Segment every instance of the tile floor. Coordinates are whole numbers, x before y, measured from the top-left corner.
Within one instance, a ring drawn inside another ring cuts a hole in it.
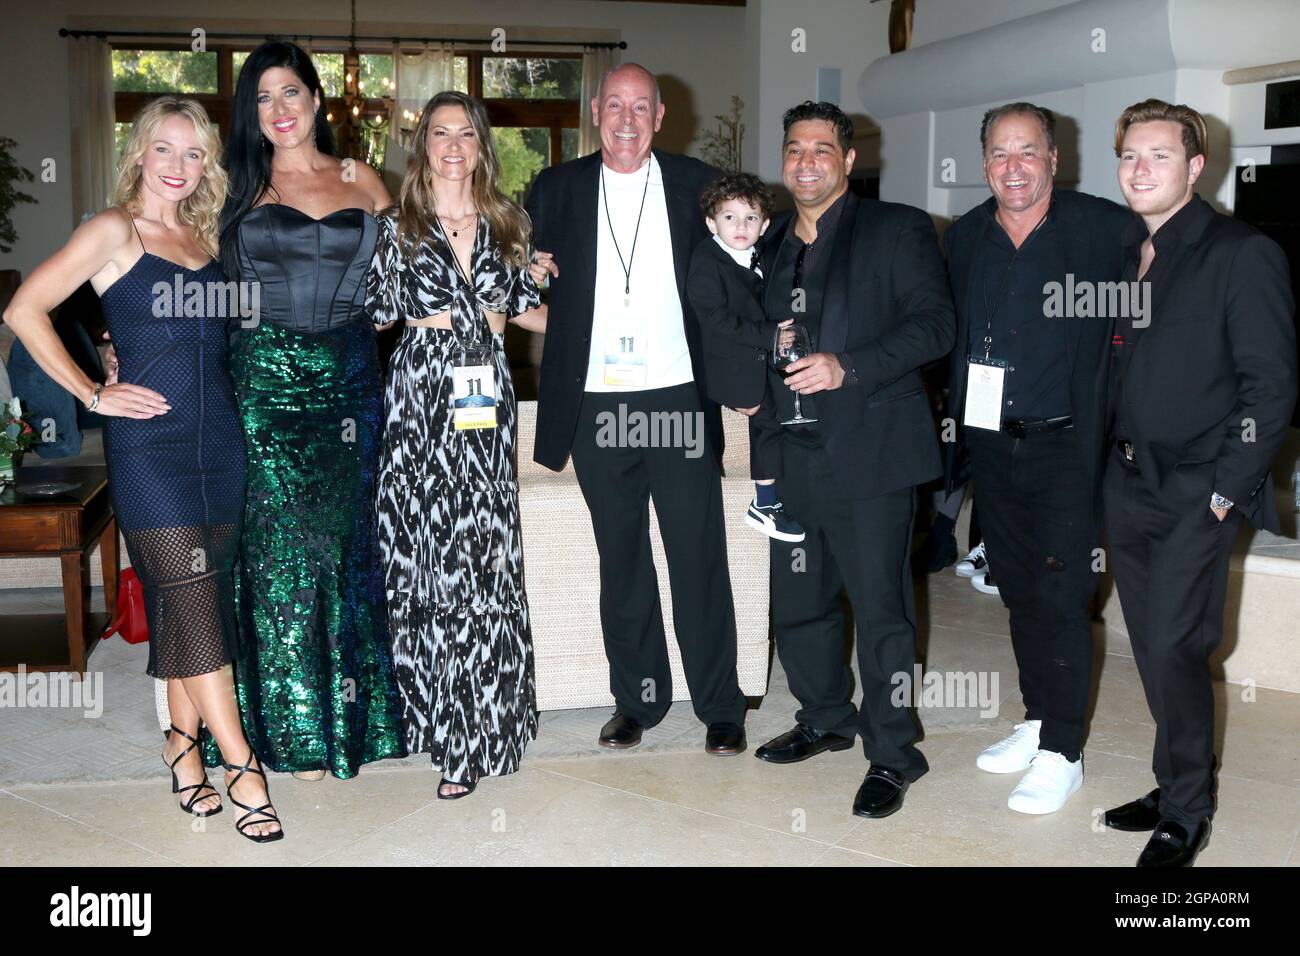
[[[547,712],[521,772],[508,778],[483,780],[471,797],[454,803],[435,800],[436,775],[420,757],[368,766],[356,780],[307,783],[272,774],[272,793],[289,835],[279,843],[259,847],[236,836],[230,808],[205,825],[177,811],[163,766],[145,650],[114,639],[100,646],[90,663],[104,678],[104,713],[93,719],[71,709],[0,708],[0,859],[0,865],[408,864],[933,865],[1132,865],[1144,839],[1099,827],[1100,811],[1150,790],[1149,756],[1153,730],[1133,661],[1116,653],[1098,657],[1102,670],[1086,758],[1086,783],[1059,814],[1035,819],[1012,813],[1004,803],[1018,775],[992,776],[974,769],[975,754],[1007,732],[1022,715],[1003,607],[949,572],[930,578],[921,605],[928,669],[944,672],[971,671],[998,678],[996,715],[981,716],[980,706],[927,706],[921,711],[931,772],[911,788],[903,811],[881,822],[854,818],[848,810],[867,763],[857,748],[781,768],[753,759],[752,748],[790,726],[795,706],[776,662],[768,695],[747,720],[751,752],[735,758],[713,758],[701,752],[703,730],[682,702],[636,751],[608,754],[594,744],[605,710]],[[1300,696],[1273,691],[1218,685],[1222,771],[1214,837],[1200,859],[1202,865],[1299,865],[1300,797]],[[36,609],[58,601],[57,591],[0,594],[0,613]]]

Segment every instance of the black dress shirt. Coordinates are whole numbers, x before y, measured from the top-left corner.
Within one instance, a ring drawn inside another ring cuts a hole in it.
[[[806,243],[798,236],[793,221],[778,252],[775,266],[769,280],[775,294],[783,290],[790,290],[788,302],[793,303],[793,293],[796,288],[804,290],[803,312],[791,312],[787,315],[773,316],[778,322],[790,317],[807,328],[813,353],[818,351],[818,334],[830,252],[847,195],[847,190],[817,219],[817,238],[811,243]],[[776,368],[771,368],[769,375],[778,416],[782,421],[795,416],[794,394]],[[814,396],[800,396],[800,407],[805,417],[816,417]],[[815,441],[814,424],[789,427],[810,441]]]
[[[991,358],[1007,362],[1003,402],[1003,419],[1037,420],[1070,415],[1070,381],[1065,326],[1060,317],[1044,315],[1044,288],[1048,282],[1064,283],[1067,270],[1063,234],[1055,206],[1052,202],[1043,222],[1017,247],[994,216],[977,251],[972,290],[977,309],[969,328],[969,354],[983,358],[986,333],[991,339]]]

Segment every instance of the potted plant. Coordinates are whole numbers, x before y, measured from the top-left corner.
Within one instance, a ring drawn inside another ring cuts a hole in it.
[[[22,202],[32,203],[36,201],[33,196],[19,190],[15,184],[34,181],[34,177],[31,172],[17,163],[12,154],[12,149],[18,144],[10,138],[0,136],[0,252],[9,253],[17,240],[17,236],[10,215],[14,206]]]
[[[36,443],[36,432],[23,417],[20,400],[15,395],[7,405],[0,406],[0,476],[0,490],[6,483],[15,481],[15,465],[22,452]]]
[[[718,125],[717,131],[704,131],[700,152],[704,161],[725,172],[739,172],[741,165],[741,152],[745,127],[741,120],[744,104],[740,97],[733,95],[731,99],[731,109],[728,115],[715,115]]]

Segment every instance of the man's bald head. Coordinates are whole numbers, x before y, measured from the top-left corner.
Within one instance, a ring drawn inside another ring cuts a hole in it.
[[[608,81],[617,76],[620,81],[625,78],[638,80],[648,83],[652,91],[652,106],[656,109],[661,102],[661,95],[656,76],[644,67],[636,63],[627,63],[609,69],[602,75],[597,94],[597,98],[603,101],[604,95]]]
[[[606,165],[620,172],[632,172],[642,167],[650,157],[654,135],[660,128],[665,110],[656,77],[641,65],[630,62],[610,70],[602,78],[597,96],[591,102],[592,120],[600,135],[602,157]]]

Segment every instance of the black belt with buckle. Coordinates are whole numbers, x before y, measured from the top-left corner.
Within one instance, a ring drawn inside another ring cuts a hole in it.
[[[1126,439],[1116,438],[1116,446],[1126,461],[1136,463],[1136,452],[1134,444]]]
[[[1071,416],[1062,416],[1053,418],[1037,420],[1004,420],[1001,427],[1002,431],[1014,438],[1021,439],[1030,434],[1060,430],[1072,426],[1073,422]]]

